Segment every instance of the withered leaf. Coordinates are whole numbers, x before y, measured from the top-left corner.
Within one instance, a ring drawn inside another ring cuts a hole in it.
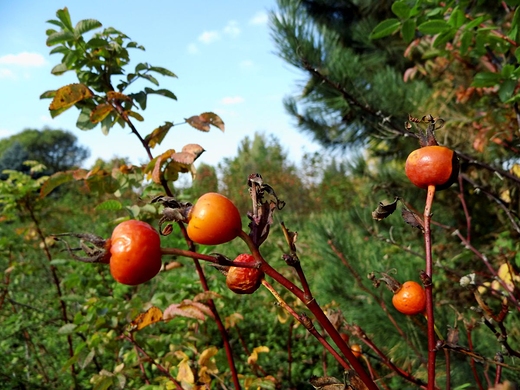
[[[162,320],[163,314],[161,310],[157,307],[153,306],[144,313],[139,314],[131,323],[131,330],[138,330],[142,329],[147,326]]]
[[[345,390],[345,384],[341,381],[333,377],[327,376],[320,377],[314,376],[309,379],[309,383],[317,390]]]
[[[90,89],[86,85],[78,83],[74,83],[60,88],[55,92],[55,95],[48,109],[52,111],[64,110],[81,101],[88,98],[92,97],[93,95]]]
[[[217,115],[211,112],[207,112],[199,115],[195,115],[185,119],[188,124],[197,129],[206,132],[210,131],[210,124],[218,128],[223,131],[225,130],[225,125],[221,118]]]
[[[173,123],[171,122],[165,122],[165,124],[153,130],[152,133],[148,134],[145,138],[145,140],[149,146],[152,150],[155,146],[160,144],[163,140],[166,135],[173,125]]]
[[[103,103],[98,105],[91,111],[90,116],[90,120],[92,123],[96,123],[96,124],[104,120],[114,109],[112,105],[107,103]]]
[[[392,214],[396,209],[399,198],[395,197],[394,201],[385,205],[383,202],[379,202],[379,204],[377,208],[372,212],[372,216],[375,220],[379,221],[386,218]]]
[[[419,215],[406,208],[402,208],[402,216],[404,221],[411,226],[419,229],[424,230],[424,225],[422,220]]]

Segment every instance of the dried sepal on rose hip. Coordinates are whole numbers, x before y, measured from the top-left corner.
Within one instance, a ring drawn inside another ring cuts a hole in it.
[[[440,119],[436,119],[429,115],[420,120],[412,120],[417,123],[427,122],[428,126],[424,133],[419,135],[421,147],[411,152],[406,161],[405,166],[405,173],[409,180],[416,186],[426,190],[429,186],[435,186],[436,190],[442,190],[448,188],[456,181],[459,171],[459,164],[457,156],[455,152],[447,147],[438,145],[433,132],[444,125],[444,121]]]
[[[163,215],[159,223],[159,228],[162,235],[167,235],[171,233],[172,229],[169,222],[176,222],[181,221],[188,224],[186,230],[189,238],[196,243],[204,245],[218,245],[231,241],[237,237],[242,230],[242,225],[241,216],[238,210],[231,200],[221,194],[211,192],[203,195],[197,200],[195,204],[179,202],[172,197],[160,196],[153,199],[151,203],[160,203],[164,206]]]
[[[228,270],[226,278],[226,286],[232,291],[238,294],[253,294],[260,286],[264,277],[264,272],[256,268],[248,268],[231,266]],[[256,261],[252,255],[248,254],[240,254],[233,261],[238,262],[249,263],[254,264]]]

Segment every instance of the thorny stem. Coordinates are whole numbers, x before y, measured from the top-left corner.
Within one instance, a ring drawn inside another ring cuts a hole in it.
[[[472,372],[479,390],[484,390],[484,388],[480,380],[477,370],[474,357],[470,357],[470,364]],[[472,334],[473,326],[471,325],[467,325],[466,328],[467,332],[466,332],[468,343],[468,347],[470,351],[473,351],[473,347]]]
[[[241,388],[229,340],[229,336],[221,319],[213,300],[208,298],[207,304],[213,314],[216,323],[222,338],[233,382],[236,390],[240,390]],[[154,159],[148,144],[139,133],[126,114],[122,106],[116,102],[116,110],[130,127],[139,140],[146,151],[150,160]],[[209,291],[206,277],[199,261],[197,258],[192,257],[200,281],[203,289],[205,292]],[[183,223],[179,222],[178,224],[189,248],[193,253],[195,248],[193,243],[189,238]],[[173,196],[173,194],[167,183],[164,179],[161,179],[161,184],[167,195],[168,196]]]
[[[360,289],[364,291],[372,297],[380,306],[387,316],[390,321],[393,325],[402,338],[414,351],[419,359],[424,363],[427,362],[422,354],[409,339],[406,334],[401,328],[396,320],[391,314],[388,309],[385,303],[381,298],[381,297],[375,294],[369,289],[365,286],[359,274],[350,263],[344,255],[334,244],[332,240],[328,240],[328,244],[332,250],[353,276],[357,285]]]
[[[358,338],[378,355],[384,364],[390,369],[405,379],[412,383],[416,384],[422,388],[426,388],[427,385],[421,380],[415,377],[394,364],[390,358],[374,344],[372,340],[368,337],[362,328],[358,325],[347,325],[347,329],[354,335]]]
[[[427,195],[424,213],[424,238],[425,246],[426,268],[426,275],[429,280],[425,286],[426,298],[427,333],[428,337],[428,390],[433,390],[435,387],[435,369],[436,347],[433,300],[433,285],[432,281],[433,273],[432,245],[431,236],[431,209],[435,193],[435,185],[429,185],[427,191]]]
[[[349,362],[360,378],[365,384],[369,390],[378,390],[378,388],[367,373],[364,368],[354,355],[348,346],[315,300],[306,300],[304,291],[295,285],[272,267],[264,260],[257,247],[249,235],[242,230],[239,236],[248,246],[252,254],[259,264],[262,271],[271,277],[296,296],[301,302],[305,304],[332,339]]]
[[[269,284],[265,279],[261,281],[265,288],[275,297],[279,305],[283,308],[306,328],[325,348],[341,365],[345,370],[349,370],[350,367],[347,361],[337,353],[337,352],[316,329],[309,318],[303,314],[300,315],[293,310],[283,299],[274,288],[271,284]]]

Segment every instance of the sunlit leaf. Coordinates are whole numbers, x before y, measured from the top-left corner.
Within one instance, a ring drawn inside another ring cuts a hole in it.
[[[49,90],[47,91],[46,91],[40,95],[40,99],[43,99],[54,98],[54,97],[56,94],[56,90]]]
[[[187,356],[181,360],[177,367],[178,367],[178,372],[176,378],[176,380],[182,382],[190,384],[193,384],[195,380],[194,375],[191,369],[189,362],[189,358]]]
[[[57,11],[56,15],[58,18],[63,24],[63,25],[67,30],[72,31],[73,29],[70,14],[67,7],[64,7],[64,8]]]
[[[151,88],[147,87],[146,86],[145,91],[148,94],[156,94],[164,96],[172,99],[177,100],[177,99],[176,95],[172,92],[166,89],[161,89],[155,90]]]
[[[61,30],[49,35],[46,41],[46,45],[50,47],[59,44],[65,43],[67,42],[75,39],[74,33],[70,31]]]
[[[164,311],[163,318],[165,320],[170,320],[177,316],[201,320],[205,320],[207,316],[213,317],[211,310],[205,305],[199,302],[194,302],[190,300],[184,300],[178,304],[172,304]]]
[[[140,314],[132,321],[130,325],[132,330],[140,330],[152,324],[162,321],[163,317],[163,312],[158,308],[153,306],[145,312]]]
[[[51,71],[51,74],[56,75],[60,75],[68,71],[69,69],[66,64],[62,63],[60,63],[53,67]]]
[[[98,105],[91,111],[90,116],[90,121],[95,124],[99,123],[100,122],[106,118],[113,110],[114,112],[114,108],[111,104],[103,103]]]
[[[197,129],[206,132],[210,131],[210,125],[216,126],[223,131],[225,130],[224,122],[222,120],[219,116],[213,113],[208,112],[198,115],[192,116],[184,120],[188,123],[188,124]]]
[[[57,333],[60,335],[68,335],[73,333],[77,326],[77,325],[72,323],[68,323],[59,328]]]
[[[84,130],[91,130],[96,127],[97,123],[92,122],[90,119],[92,110],[90,106],[86,106],[81,109],[81,110],[77,120],[76,125],[79,129]]]
[[[83,84],[76,83],[67,85],[58,89],[49,107],[49,109],[53,111],[68,108],[77,103],[85,99],[91,98],[93,95],[89,88]]]
[[[114,91],[108,91],[107,94],[107,99],[110,100],[117,100],[130,101],[132,100],[131,97],[120,92]]]
[[[255,347],[250,355],[247,360],[248,364],[256,364],[258,359],[258,354],[261,353],[267,353],[269,352],[269,348],[265,346],[258,346],[260,347]]]
[[[224,132],[225,130],[225,126],[223,120],[216,114],[212,112],[205,112],[200,115],[200,118],[211,125],[216,127],[220,129],[220,130]]]
[[[129,110],[124,112],[129,116],[132,117],[137,120],[140,121],[144,121],[144,119],[139,113]]]
[[[113,211],[122,210],[122,203],[116,200],[112,199],[108,200],[101,203],[95,207],[95,210],[108,210]]]
[[[154,71],[162,75],[172,77],[178,77],[174,73],[167,69],[162,67],[152,66],[150,66],[149,69],[150,71]]]
[[[145,140],[149,146],[152,150],[155,146],[160,144],[163,140],[166,135],[173,125],[173,123],[171,122],[165,122],[165,124],[153,130],[150,134],[145,137]]]
[[[82,35],[87,32],[93,30],[102,26],[102,24],[98,21],[94,19],[85,19],[78,22],[74,30],[75,34],[80,35]]]
[[[420,32],[424,34],[433,35],[447,31],[451,29],[451,27],[449,23],[443,20],[430,20],[420,24],[417,28]]]
[[[400,20],[393,18],[387,19],[378,24],[369,35],[369,39],[378,39],[392,34],[398,30],[401,24]]]
[[[68,171],[69,172],[58,172],[50,176],[45,182],[42,186],[40,192],[40,197],[42,198],[46,196],[59,186],[70,181],[74,180],[72,172]]]

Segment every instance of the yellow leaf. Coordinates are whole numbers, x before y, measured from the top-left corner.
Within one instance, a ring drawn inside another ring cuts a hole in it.
[[[98,123],[105,119],[114,109],[112,105],[105,103],[96,106],[96,108],[91,112],[90,117],[90,121],[93,123]]]
[[[153,306],[144,313],[139,314],[131,323],[131,330],[138,330],[142,329],[147,326],[162,320],[163,312],[158,308]]]
[[[59,110],[63,110],[69,108],[78,102],[88,98],[92,97],[93,95],[89,88],[83,84],[76,83],[65,86],[57,90],[55,95],[49,107],[51,111]]]
[[[176,377],[177,381],[183,382],[191,384],[194,384],[195,380],[194,375],[189,364],[189,359],[185,357],[178,365],[178,372]]]
[[[128,96],[120,92],[114,91],[108,91],[107,94],[107,99],[110,100],[122,100],[131,101],[132,99]]]
[[[165,122],[165,124],[153,130],[150,134],[145,137],[145,140],[149,146],[152,150],[155,146],[160,144],[163,140],[166,135],[173,125],[173,123],[171,122]]]
[[[240,321],[244,319],[244,317],[239,313],[234,313],[229,316],[225,318],[225,328],[227,329],[235,327],[236,324]]]
[[[252,354],[248,357],[247,363],[248,361],[248,364],[256,364],[256,363],[258,359],[258,353],[265,353],[269,352],[269,348],[265,346],[254,347]]]

